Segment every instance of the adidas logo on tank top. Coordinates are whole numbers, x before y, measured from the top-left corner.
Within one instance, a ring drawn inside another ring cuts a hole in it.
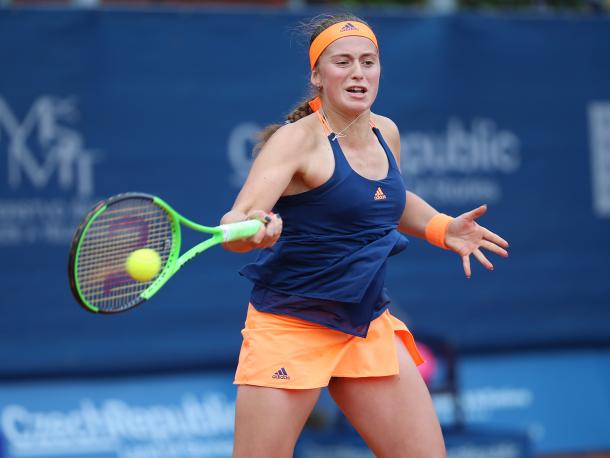
[[[383,200],[387,198],[387,197],[384,193],[381,187],[378,187],[374,195],[374,200]]]

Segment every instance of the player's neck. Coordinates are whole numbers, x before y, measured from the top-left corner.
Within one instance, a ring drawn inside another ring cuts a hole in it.
[[[336,138],[344,138],[348,137],[352,140],[357,140],[366,138],[370,133],[370,110],[366,110],[358,114],[344,114],[334,110],[331,108],[323,108],[322,113],[334,134],[335,134]]]

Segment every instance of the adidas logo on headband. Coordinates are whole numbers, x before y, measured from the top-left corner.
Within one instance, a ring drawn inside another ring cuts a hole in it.
[[[347,23],[338,31],[340,32],[344,32],[356,30],[360,30],[352,24],[351,23]]]

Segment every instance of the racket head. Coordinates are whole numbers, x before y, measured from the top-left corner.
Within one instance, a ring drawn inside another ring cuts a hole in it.
[[[146,300],[142,294],[160,277],[164,275],[170,270],[178,257],[181,241],[180,224],[175,212],[153,196],[142,193],[124,193],[109,198],[98,203],[85,217],[75,232],[71,246],[68,265],[68,274],[71,290],[78,303],[90,312],[101,313],[116,313],[131,309]],[[129,254],[140,248],[151,248],[159,254],[161,266],[156,276],[145,282],[136,281],[127,272],[125,265]]]

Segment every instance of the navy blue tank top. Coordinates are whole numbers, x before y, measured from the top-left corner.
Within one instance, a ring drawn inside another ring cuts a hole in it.
[[[239,273],[254,282],[250,302],[259,311],[294,316],[347,333],[363,337],[367,334],[370,322],[384,312],[389,301],[384,285],[387,258],[405,249],[409,240],[396,230],[405,206],[406,189],[394,157],[378,129],[372,128],[385,152],[389,163],[387,176],[380,180],[367,179],[352,170],[332,132],[328,137],[333,152],[335,165],[331,178],[319,187],[298,194],[280,197],[273,210],[283,218],[283,231],[278,241],[271,247],[261,251],[256,261],[245,266]]]

